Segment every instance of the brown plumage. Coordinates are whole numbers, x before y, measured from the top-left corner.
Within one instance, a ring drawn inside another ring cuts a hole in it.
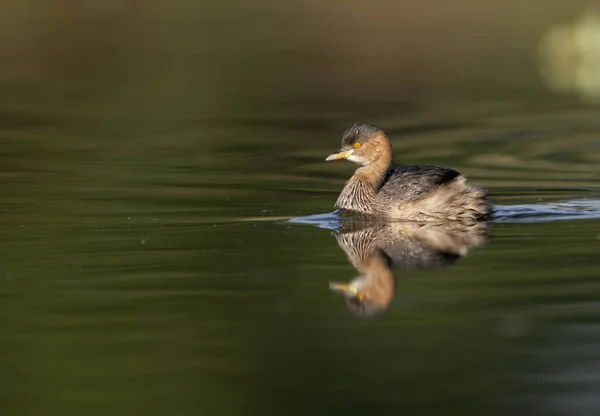
[[[382,218],[423,221],[456,220],[486,220],[490,215],[491,209],[485,190],[466,183],[466,178],[455,170],[437,166],[402,166],[390,168],[392,160],[392,146],[384,132],[376,126],[365,124],[356,124],[344,132],[340,151],[329,156],[326,160],[348,159],[360,166],[346,184],[338,198],[335,207],[340,209]]]

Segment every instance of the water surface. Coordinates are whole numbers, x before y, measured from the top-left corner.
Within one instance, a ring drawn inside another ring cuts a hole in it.
[[[0,154],[1,198],[0,309],[0,402],[6,414],[132,414],[198,414],[326,414],[403,413],[418,414],[593,414],[599,410],[597,369],[600,364],[600,285],[598,278],[600,239],[600,148],[597,141],[600,125],[595,113],[552,111],[484,115],[469,123],[467,115],[423,121],[421,117],[375,120],[389,131],[399,163],[436,163],[457,168],[489,190],[499,213],[489,230],[489,238],[452,264],[438,269],[395,270],[396,296],[385,313],[369,320],[350,314],[341,295],[329,291],[329,281],[349,281],[358,274],[332,235],[331,216],[319,217],[316,226],[289,219],[330,213],[337,194],[354,167],[349,164],[326,164],[323,158],[338,147],[346,118],[306,116],[306,122],[282,119],[211,121],[43,118],[37,115],[5,116]]]

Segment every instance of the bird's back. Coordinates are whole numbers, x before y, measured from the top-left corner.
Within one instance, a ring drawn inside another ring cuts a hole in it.
[[[411,201],[424,198],[430,193],[439,188],[439,186],[455,180],[461,174],[453,169],[436,166],[400,166],[389,169],[378,193],[387,198],[406,201]]]
[[[478,220],[488,218],[490,209],[487,199],[486,193],[478,187],[466,184],[466,178],[455,170],[437,166],[402,166],[388,170],[386,178],[377,195],[377,203],[383,211],[387,211],[389,217],[411,220],[419,220],[432,217],[445,220]]]

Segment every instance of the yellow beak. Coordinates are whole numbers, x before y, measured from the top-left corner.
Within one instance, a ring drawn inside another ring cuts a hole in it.
[[[326,159],[326,161],[338,160],[342,159],[346,159],[352,155],[355,149],[351,149],[347,151],[343,151],[329,155]]]

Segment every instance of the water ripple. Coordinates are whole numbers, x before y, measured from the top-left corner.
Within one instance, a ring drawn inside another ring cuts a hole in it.
[[[593,200],[584,199],[580,200],[576,200],[543,204],[529,204],[498,206],[495,207],[493,218],[493,222],[510,223],[522,223],[549,222],[561,220],[596,219],[600,218],[600,200]]]
[[[600,200],[579,199],[579,200],[541,204],[531,204],[499,205],[495,206],[492,221],[500,223],[527,223],[550,222],[564,220],[600,219]],[[320,228],[336,230],[344,219],[339,216],[337,211],[334,212],[291,218],[290,222],[298,223],[313,224]]]

